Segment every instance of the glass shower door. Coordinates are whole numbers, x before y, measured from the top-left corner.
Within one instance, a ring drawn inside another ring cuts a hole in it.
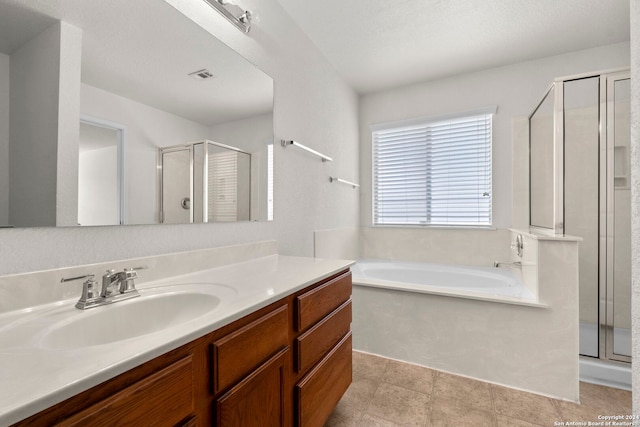
[[[629,73],[619,73],[609,77],[607,87],[607,122],[608,162],[608,190],[607,205],[608,229],[610,238],[607,243],[607,289],[606,308],[607,312],[606,345],[607,357],[614,360],[631,361],[631,220],[630,145],[630,84]]]
[[[599,357],[599,310],[598,303],[600,254],[599,249],[599,169],[600,133],[599,129],[600,119],[600,76],[565,81],[563,85],[564,95],[563,104],[564,132],[564,187],[564,230],[566,234],[581,237],[579,252],[579,325],[580,334],[579,349],[580,354],[595,357]]]
[[[555,149],[554,136],[555,128],[554,124],[555,104],[555,84],[550,89],[529,119],[530,145],[530,187],[530,225],[540,229],[554,231],[556,227],[556,213],[554,201],[555,195],[555,174],[554,153]]]
[[[588,74],[556,79],[548,92],[529,118],[530,144],[530,226],[534,231],[577,236],[582,238],[579,248],[579,351],[581,355],[623,362],[631,362],[631,239],[630,124],[630,71],[621,71],[601,74]],[[551,156],[562,161],[553,163],[549,160]],[[554,94],[554,103],[549,100],[550,94]],[[556,172],[550,175],[551,165]]]

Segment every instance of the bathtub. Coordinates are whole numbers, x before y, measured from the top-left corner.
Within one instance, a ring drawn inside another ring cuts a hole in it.
[[[539,306],[536,296],[524,285],[517,270],[509,267],[475,267],[469,266],[436,264],[378,259],[361,259],[352,267],[353,281],[354,285],[375,287],[405,291],[508,303]]]

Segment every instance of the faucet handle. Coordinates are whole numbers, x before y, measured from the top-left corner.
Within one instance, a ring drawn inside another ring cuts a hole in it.
[[[96,292],[96,287],[97,283],[94,278],[95,277],[94,273],[80,276],[67,278],[61,278],[61,283],[66,282],[84,279],[87,279],[83,283],[82,293],[80,298],[76,304],[77,308],[83,309],[96,303],[94,302],[100,298]]]
[[[137,271],[145,269],[148,269],[149,267],[145,265],[142,266],[127,268],[124,269],[124,272],[129,274],[133,274],[137,275]]]
[[[124,271],[124,279],[127,280],[132,280],[138,277],[137,271],[145,269],[148,269],[149,267],[145,265],[142,266],[129,268],[125,268]]]
[[[87,282],[90,281],[96,281],[92,279],[96,276],[93,274],[86,274],[88,275],[75,276],[77,277],[62,278],[60,282],[63,283],[63,282],[76,281],[74,280],[88,279]]]
[[[135,284],[134,280],[138,277],[137,271],[144,269],[148,269],[148,266],[138,266],[140,267],[125,268],[123,274],[124,272],[124,277],[120,284],[120,293],[132,292],[136,290],[135,288]]]

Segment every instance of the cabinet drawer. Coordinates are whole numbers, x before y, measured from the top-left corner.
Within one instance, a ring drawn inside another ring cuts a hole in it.
[[[191,356],[187,356],[179,361],[99,402],[63,421],[57,426],[118,426],[122,425],[141,426],[145,425],[174,426],[194,413],[193,361]]]
[[[296,328],[298,332],[303,331],[317,322],[350,298],[352,284],[351,273],[349,272],[295,298],[296,316]]]
[[[329,351],[349,332],[352,319],[352,304],[350,299],[325,318],[295,340],[296,358],[296,368],[297,372],[304,372],[316,363]]]
[[[285,305],[263,316],[240,329],[216,341],[212,345],[213,362],[212,373],[213,388],[215,393],[237,382],[247,374],[278,351],[287,346],[288,340],[288,309]]]
[[[349,386],[352,380],[352,337],[350,331],[331,352],[311,371],[296,385],[297,425],[305,427],[322,427],[342,396]]]

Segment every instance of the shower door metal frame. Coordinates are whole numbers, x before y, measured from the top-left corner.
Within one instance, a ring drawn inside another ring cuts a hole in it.
[[[600,298],[599,329],[600,358],[623,362],[631,362],[631,356],[614,353],[614,315],[615,311],[614,290],[614,264],[615,222],[614,218],[615,208],[615,156],[614,152],[615,144],[614,121],[614,82],[630,79],[630,70],[605,72],[600,75],[600,149],[601,156],[600,167],[605,173],[600,173],[600,265],[599,286]]]
[[[564,97],[563,88],[561,79],[556,79],[545,92],[540,101],[528,117],[529,129],[529,224],[530,230],[540,234],[556,236],[564,234],[564,137],[563,133],[564,125],[563,109]],[[552,227],[531,224],[532,213],[531,194],[531,143],[532,139],[531,134],[531,121],[533,117],[544,102],[550,95],[554,97],[553,102],[553,175],[553,188]]]

